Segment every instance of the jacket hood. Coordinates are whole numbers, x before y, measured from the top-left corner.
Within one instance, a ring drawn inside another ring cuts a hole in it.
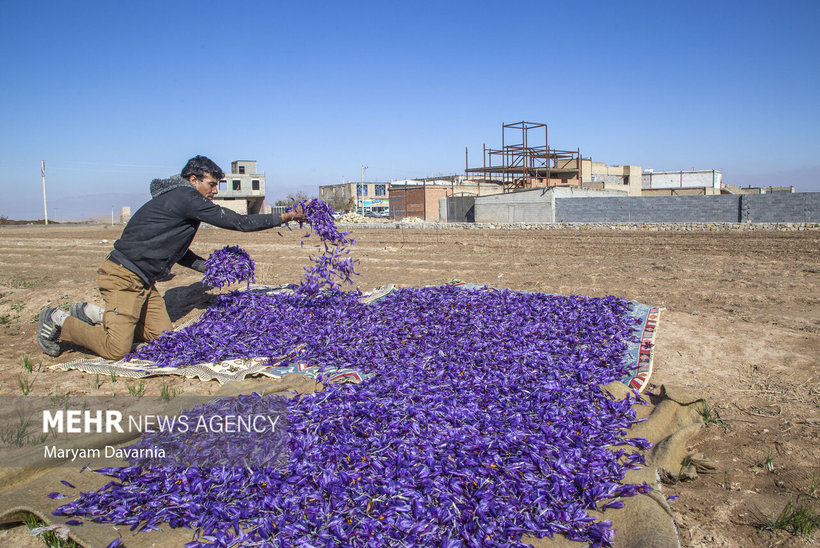
[[[155,179],[150,182],[150,190],[152,198],[154,198],[169,191],[179,187],[192,187],[191,183],[179,175],[175,175],[165,179]]]

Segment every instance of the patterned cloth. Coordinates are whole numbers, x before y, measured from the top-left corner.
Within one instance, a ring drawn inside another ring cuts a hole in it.
[[[319,367],[310,367],[299,361],[292,363],[296,355],[292,354],[271,359],[264,357],[235,359],[214,363],[204,363],[180,367],[163,367],[151,362],[135,360],[128,362],[106,360],[102,358],[77,360],[69,363],[54,365],[51,369],[64,370],[74,369],[89,373],[130,378],[142,378],[150,376],[171,375],[180,375],[186,377],[197,377],[204,381],[217,380],[222,384],[227,382],[240,381],[251,375],[261,375],[273,378],[280,378],[288,374],[301,374],[314,379],[319,375]],[[322,383],[328,384],[340,382],[361,382],[366,376],[353,369],[339,368],[325,368]]]

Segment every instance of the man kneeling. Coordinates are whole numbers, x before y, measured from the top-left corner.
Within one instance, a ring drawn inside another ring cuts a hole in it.
[[[274,228],[290,221],[304,220],[304,213],[301,208],[284,213],[242,215],[212,203],[220,180],[225,173],[211,160],[203,156],[196,156],[187,162],[180,175],[165,179],[155,179],[151,184],[152,198],[134,214],[97,272],[99,289],[105,304],[105,309],[86,303],[74,303],[68,313],[56,308],[45,308],[40,314],[36,340],[42,351],[52,357],[61,354],[60,341],[78,344],[107,359],[119,360],[130,351],[134,341],[148,341],[173,328],[163,298],[156,289],[155,282],[166,278],[175,262],[203,273],[206,261],[191,251],[189,247],[202,221],[226,229],[248,232]]]

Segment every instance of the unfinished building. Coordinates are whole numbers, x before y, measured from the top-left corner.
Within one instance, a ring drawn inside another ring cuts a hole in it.
[[[496,185],[504,192],[535,188],[574,187],[623,192],[629,195],[641,195],[641,167],[635,165],[611,166],[582,157],[579,149],[566,151],[549,147],[547,124],[522,121],[509,124],[502,124],[502,145],[499,150],[483,146],[483,167],[465,167],[465,171],[470,177],[483,183]]]
[[[225,178],[219,181],[218,192],[214,199],[215,203],[241,214],[255,214],[265,212],[265,173],[257,173],[257,162],[249,160],[238,160],[231,163],[231,173],[226,174]]]

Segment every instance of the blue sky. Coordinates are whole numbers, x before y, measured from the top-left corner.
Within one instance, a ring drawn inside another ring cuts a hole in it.
[[[0,214],[14,218],[42,218],[40,160],[46,161],[50,218],[82,218],[146,201],[150,179],[178,172],[190,156],[206,154],[228,171],[233,159],[255,159],[267,176],[269,202],[299,189],[317,195],[319,185],[360,179],[360,165],[367,164],[366,180],[382,180],[463,172],[465,146],[473,165],[480,165],[482,145],[501,147],[501,123],[525,121],[548,123],[551,147],[581,150],[584,156],[610,164],[634,164],[657,170],[722,169],[725,182],[743,186],[794,185],[798,191],[820,191],[820,1],[746,2],[333,2],[215,1],[67,2],[0,0],[0,188],[3,192]]]

